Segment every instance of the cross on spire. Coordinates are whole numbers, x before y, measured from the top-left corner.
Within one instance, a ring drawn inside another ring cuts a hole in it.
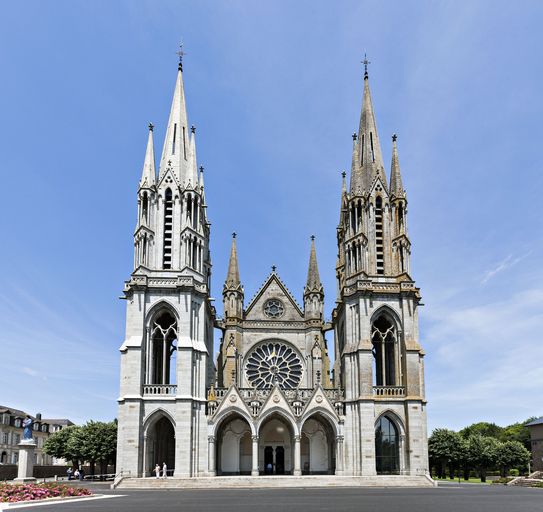
[[[179,46],[179,50],[175,53],[179,56],[179,63],[178,67],[180,71],[181,69],[182,71],[183,57],[186,53],[183,49],[183,42],[181,42]]]
[[[232,233],[232,238],[234,238],[235,239],[237,235],[237,233],[235,232]]]
[[[364,60],[360,62],[363,64],[364,64],[364,78],[368,78],[368,64],[372,63],[367,59],[367,56],[365,52],[364,56]]]
[[[315,235],[311,235],[310,237],[311,241],[314,241],[315,239]]]
[[[272,265],[271,269],[273,270],[271,271],[275,273],[276,271],[276,267],[277,269],[276,265]]]

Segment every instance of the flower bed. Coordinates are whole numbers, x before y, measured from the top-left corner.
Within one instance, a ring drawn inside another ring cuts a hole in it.
[[[92,494],[88,489],[71,487],[66,485],[55,483],[10,484],[5,483],[0,483],[0,502],[16,502],[40,500],[48,498],[67,497],[84,496],[88,496]]]

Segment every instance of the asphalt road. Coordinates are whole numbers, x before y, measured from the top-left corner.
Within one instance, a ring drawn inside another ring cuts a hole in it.
[[[543,511],[543,489],[520,488],[500,486],[460,485],[447,485],[432,489],[364,488],[297,489],[185,490],[142,490],[110,491],[103,488],[95,488],[96,493],[123,495],[114,498],[82,502],[45,505],[33,508],[36,512],[58,511],[63,512],[103,511],[122,512],[196,512],[209,511],[224,512],[313,512],[322,511],[345,512],[464,512],[512,512]],[[18,507],[17,510],[30,511],[30,507]]]

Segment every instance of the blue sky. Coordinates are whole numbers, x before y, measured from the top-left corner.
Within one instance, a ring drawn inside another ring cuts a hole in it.
[[[543,294],[541,198],[543,179],[541,170],[543,49],[541,38],[543,3],[512,2],[210,1],[107,1],[3,2],[0,24],[0,125],[2,241],[0,255],[0,403],[53,417],[68,417],[75,421],[115,418],[118,383],[119,347],[123,339],[125,305],[118,297],[132,269],[132,237],[136,216],[136,189],[144,156],[148,121],[154,122],[159,154],[175,80],[178,40],[185,42],[185,81],[190,121],[196,125],[199,163],[206,167],[206,192],[212,224],[213,290],[219,310],[232,230],[237,231],[241,278],[250,299],[275,263],[282,278],[300,302],[309,254],[309,235],[315,234],[329,317],[335,298],[335,229],[339,214],[340,172],[350,167],[352,134],[357,128],[362,96],[362,57],[368,51],[372,92],[385,161],[390,163],[390,135],[396,131],[404,183],[408,193],[413,276],[422,290],[421,342],[425,348],[429,425],[457,428],[481,419],[505,424],[543,413],[543,366]]]

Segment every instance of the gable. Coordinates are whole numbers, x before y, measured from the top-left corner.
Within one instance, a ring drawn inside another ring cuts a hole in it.
[[[250,303],[247,308],[245,316],[246,320],[287,321],[298,321],[303,320],[303,313],[291,294],[288,290],[275,274],[272,274],[264,284],[257,294]],[[270,300],[274,300],[279,301],[282,312],[276,317],[270,317],[265,312],[265,307]]]

